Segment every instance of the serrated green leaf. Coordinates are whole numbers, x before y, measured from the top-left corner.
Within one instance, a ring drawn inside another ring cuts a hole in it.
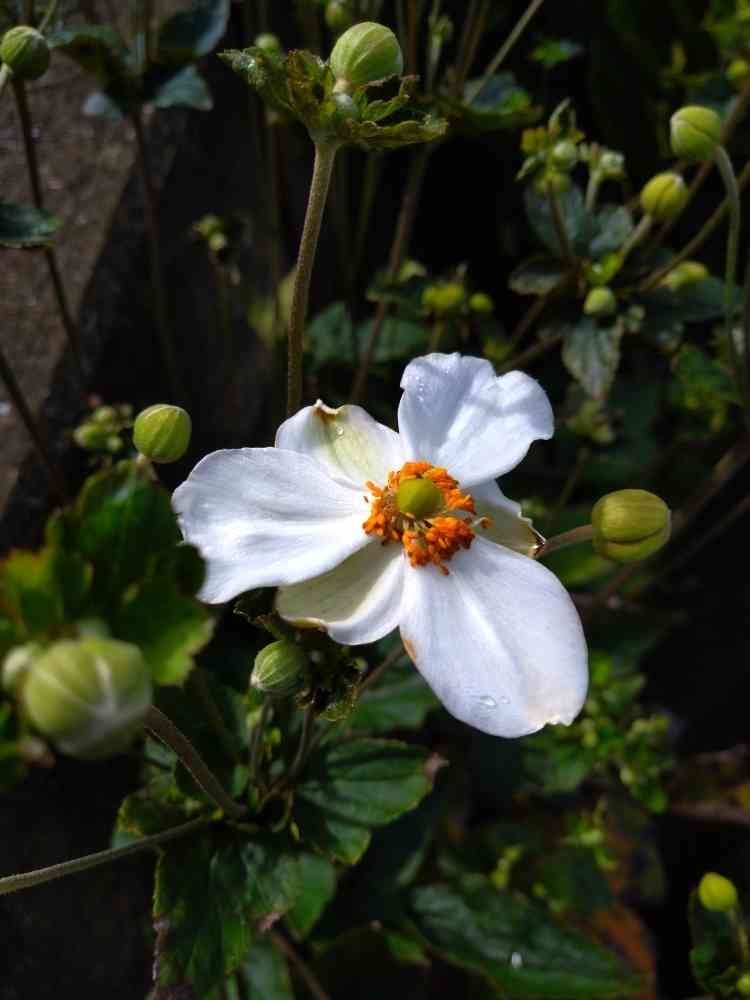
[[[0,564],[0,607],[14,624],[18,640],[23,642],[44,637],[53,639],[66,624],[83,614],[90,589],[93,575],[91,566],[77,553],[64,551],[54,546],[47,546],[38,552],[14,551]]]
[[[608,254],[619,250],[633,231],[633,221],[630,213],[625,206],[605,205],[597,213],[594,220],[594,231],[589,243],[589,253],[594,259],[598,259]]]
[[[421,748],[395,741],[371,739],[360,739],[319,749],[310,759],[302,782],[298,788],[294,806],[294,817],[303,839],[332,859],[354,864],[363,854],[370,842],[372,828],[386,825],[403,813],[415,807],[432,787],[425,770],[427,755]]]
[[[214,104],[206,81],[195,66],[189,65],[167,77],[160,76],[159,80],[151,82],[144,93],[144,102],[157,108],[186,107],[204,111],[210,110]]]
[[[338,132],[339,137],[346,142],[363,146],[369,150],[386,149],[395,149],[414,144],[433,141],[442,137],[447,130],[448,124],[446,120],[427,115],[418,119],[414,118],[391,125],[381,125],[371,121],[356,121],[349,119],[341,122]]]
[[[613,383],[620,361],[620,343],[624,330],[622,323],[615,322],[607,326],[601,326],[591,317],[582,316],[576,323],[565,327],[563,333],[562,359],[567,369],[580,384],[588,395],[596,399],[604,397]]]
[[[332,864],[326,859],[318,855],[310,854],[302,854],[298,857],[299,893],[292,906],[286,915],[286,919],[295,936],[299,939],[306,938],[320,918],[324,910],[335,894],[336,888],[336,873]]]
[[[543,295],[555,288],[564,276],[558,259],[544,256],[531,258],[520,265],[512,272],[508,280],[509,287],[518,294],[527,295]]]
[[[0,201],[0,246],[12,249],[30,249],[50,246],[61,224],[60,220],[50,212],[27,205]]]
[[[439,705],[438,699],[413,667],[405,663],[401,665],[393,664],[381,678],[362,695],[348,721],[348,725],[355,730],[383,733],[400,728],[417,729],[421,727],[428,712]]]
[[[159,30],[157,42],[158,61],[163,62],[186,62],[209,54],[221,40],[225,32],[230,12],[230,0],[197,0],[189,10],[178,11],[164,22]]]
[[[482,975],[496,988],[519,998],[548,998],[556,1000],[591,1000],[624,997],[639,991],[639,979],[613,955],[575,931],[557,922],[544,910],[511,893],[497,890],[482,876],[467,877],[458,887],[441,884],[419,888],[412,894],[412,906],[418,926],[431,945],[449,962]]]
[[[560,243],[554,222],[549,198],[529,185],[524,192],[524,201],[527,217],[532,228],[539,239],[550,252],[559,257],[561,253]],[[586,215],[582,191],[574,184],[567,190],[556,195],[564,230],[571,245],[576,249],[579,242],[585,236]]]

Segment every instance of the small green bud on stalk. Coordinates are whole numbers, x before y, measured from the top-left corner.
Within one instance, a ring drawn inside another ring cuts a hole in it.
[[[604,316],[612,314],[616,310],[617,304],[616,297],[610,288],[603,286],[590,289],[584,301],[583,311],[586,315],[595,316]]]
[[[715,912],[724,912],[734,909],[738,902],[738,896],[736,888],[730,880],[716,872],[708,872],[702,878],[698,887],[698,898],[705,909]]]
[[[29,26],[17,26],[6,32],[0,41],[0,60],[7,65],[15,79],[21,81],[31,81],[40,78],[47,71],[50,61],[50,49],[44,36],[34,28]]]
[[[578,161],[578,150],[575,144],[569,140],[562,140],[553,147],[551,153],[551,160],[555,167],[565,171],[569,171],[575,166]]]
[[[115,407],[107,405],[103,405],[96,408],[91,415],[90,421],[96,424],[109,426],[115,423],[119,420],[119,414]]]
[[[485,316],[491,315],[494,311],[495,305],[493,299],[485,293],[478,292],[471,295],[469,302],[469,306],[470,310],[478,315]]]
[[[463,286],[456,282],[446,282],[441,284],[429,285],[422,294],[422,304],[425,309],[437,315],[445,315],[456,310],[465,300],[465,291]]]
[[[189,446],[191,433],[191,420],[189,414],[180,407],[167,404],[156,404],[139,413],[135,421],[133,435],[134,444],[140,453],[150,460],[157,463],[169,463],[177,461],[184,455]]]
[[[695,162],[704,161],[712,158],[716,149],[721,143],[722,122],[718,114],[709,108],[698,106],[686,106],[674,113],[670,120],[670,134],[672,150],[676,156]]]
[[[271,643],[262,649],[256,656],[251,677],[251,686],[273,698],[284,698],[296,692],[304,682],[308,659],[302,648],[291,639],[282,639]]]
[[[37,643],[29,643],[12,648],[4,658],[2,665],[2,688],[8,693],[14,695],[18,693],[29,670],[42,651],[42,647]]]
[[[750,973],[744,973],[739,979],[736,984],[737,993],[744,997],[750,997]]]
[[[111,429],[108,425],[96,423],[89,421],[76,428],[73,433],[73,439],[79,447],[87,451],[105,451],[114,453],[122,447],[122,442],[117,434],[113,434]]]
[[[624,176],[624,157],[622,154],[608,150],[601,155],[598,165],[598,171],[603,179],[609,179],[613,180],[620,179]]]
[[[677,218],[687,203],[689,195],[687,187],[681,175],[674,172],[664,172],[656,175],[648,181],[641,191],[640,200],[643,211],[658,221],[670,221]]]
[[[626,489],[608,494],[599,499],[592,509],[591,522],[593,531],[592,542],[597,553],[615,562],[626,563],[642,560],[653,554],[663,547],[669,539],[671,527],[671,515],[668,507],[661,498],[644,490]]]
[[[669,288],[672,291],[677,291],[681,289],[698,283],[704,280],[708,275],[708,269],[701,263],[697,261],[686,260],[681,263],[666,275],[661,283],[665,287]]]
[[[271,56],[280,55],[283,51],[281,43],[278,37],[271,33],[261,33],[255,38],[254,43],[255,47],[259,48]]]
[[[141,729],[152,701],[152,688],[150,674],[138,647],[118,640],[87,638],[79,640],[62,640],[49,647],[33,664],[23,684],[22,697],[27,714],[38,731],[53,742],[62,752],[84,759],[102,758],[124,750]]]
[[[326,7],[325,14],[325,20],[328,27],[334,33],[339,34],[345,31],[353,25],[356,19],[349,3],[344,0],[330,0]]]
[[[347,92],[395,76],[400,76],[403,71],[403,57],[396,35],[388,27],[372,22],[362,22],[352,26],[339,37],[330,56],[330,66],[337,81],[335,87],[336,92]]]
[[[733,83],[742,83],[750,74],[750,63],[745,59],[739,58],[732,61],[727,68],[726,72],[726,76],[729,81]]]

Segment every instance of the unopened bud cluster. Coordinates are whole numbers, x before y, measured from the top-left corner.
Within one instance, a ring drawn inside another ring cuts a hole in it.
[[[117,405],[103,405],[96,408],[88,418],[73,431],[73,439],[80,448],[87,451],[115,454],[123,449],[124,443],[121,435],[124,430],[132,425],[132,406],[127,403]]]

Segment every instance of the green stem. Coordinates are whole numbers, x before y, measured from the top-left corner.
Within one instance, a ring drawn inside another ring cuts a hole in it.
[[[575,259],[564,222],[556,192],[549,186],[547,193],[548,200],[553,223],[560,246],[561,255],[571,273],[575,267]]]
[[[311,704],[305,712],[298,748],[294,759],[285,777],[285,784],[292,784],[299,774],[305,764],[311,744],[317,712]]]
[[[640,219],[638,224],[633,230],[619,251],[621,259],[624,261],[632,250],[648,235],[653,223],[653,217],[647,214]]]
[[[311,996],[316,1000],[332,1000],[323,988],[312,970],[302,958],[290,942],[276,930],[270,930],[269,936],[276,946],[295,967]]]
[[[6,86],[11,81],[11,72],[7,64],[2,64],[0,67],[0,94],[1,96]]]
[[[428,353],[433,353],[439,351],[441,342],[445,329],[445,319],[437,319],[434,323],[428,346]]]
[[[28,103],[25,85],[21,80],[13,80],[13,86],[22,134],[28,173],[34,202],[37,209],[43,210],[44,202],[30,110]],[[78,331],[71,315],[54,248],[49,247],[44,252],[57,303],[59,313],[68,342],[80,387],[86,386]]]
[[[298,254],[288,334],[287,411],[287,416],[292,416],[300,407],[302,400],[303,374],[302,358],[303,350],[303,335],[308,306],[311,277],[338,145],[329,143],[316,143],[313,173],[304,225]]]
[[[207,766],[187,737],[175,726],[173,722],[153,705],[149,710],[146,722],[146,728],[152,736],[158,739],[174,752],[198,784],[223,812],[230,818],[237,819],[245,815],[245,809],[231,798]]]
[[[263,750],[263,736],[272,708],[271,700],[267,698],[261,709],[260,716],[257,724],[252,731],[251,737],[249,761],[249,767],[250,779],[253,784],[258,784],[258,781]]]
[[[731,161],[724,147],[719,145],[715,151],[715,160],[726,190],[729,207],[729,229],[726,253],[724,300],[724,330],[733,365],[738,388],[744,398],[746,414],[750,411],[750,391],[745,374],[745,368],[733,335],[733,320],[735,301],[735,283],[737,267],[741,218],[741,206],[737,181]]]
[[[195,668],[190,676],[189,681],[203,705],[207,716],[220,744],[227,757],[235,763],[239,762],[235,741],[224,719],[207,682],[205,672],[200,668]]]
[[[482,77],[467,99],[467,103],[473,103],[508,55],[530,21],[541,6],[544,0],[531,0],[531,2],[507,38],[503,45],[488,65]]]
[[[530,364],[556,346],[562,339],[562,333],[556,333],[532,345],[524,351],[517,355],[499,369],[498,374],[502,374]]]
[[[593,213],[596,203],[600,186],[602,182],[601,172],[595,168],[590,171],[584,202],[585,211],[589,214]]]
[[[574,545],[590,541],[593,536],[593,528],[591,524],[575,528],[557,535],[546,541],[537,554],[537,558],[544,557],[555,551]]]
[[[124,858],[193,832],[209,824],[212,820],[207,817],[201,817],[166,831],[145,837],[135,843],[122,847],[97,852],[72,860],[32,871],[0,878],[0,896],[42,884]]]
[[[52,0],[48,7],[43,19],[38,28],[39,32],[43,34],[49,26],[57,11],[59,4],[59,0]]]

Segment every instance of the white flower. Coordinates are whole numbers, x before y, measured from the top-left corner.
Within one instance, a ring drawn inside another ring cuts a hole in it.
[[[489,361],[457,355],[433,354],[413,360],[403,373],[398,435],[353,404],[332,410],[321,403],[302,409],[279,428],[275,447],[217,451],[202,459],[173,496],[185,538],[199,548],[208,566],[201,598],[217,604],[255,587],[278,587],[277,610],[288,621],[325,628],[334,640],[347,644],[371,643],[398,627],[410,657],[451,715],[485,732],[510,738],[530,733],[549,723],[570,723],[582,706],[587,686],[587,656],[582,628],[572,601],[555,575],[533,558],[541,540],[515,503],[504,496],[494,481],[522,461],[532,441],[553,436],[553,414],[545,393],[535,381],[519,371],[496,377]]]

